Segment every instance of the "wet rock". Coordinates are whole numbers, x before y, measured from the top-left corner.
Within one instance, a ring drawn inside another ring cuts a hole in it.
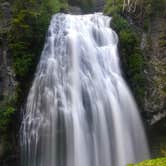
[[[166,18],[162,18],[156,17],[151,22],[149,26],[149,32],[146,34],[143,33],[142,38],[141,48],[142,48],[144,53],[146,65],[146,72],[144,72],[146,77],[146,89],[144,101],[144,111],[148,112],[150,114],[150,118],[149,120],[150,124],[154,124],[165,117],[166,117],[166,46],[160,44],[165,41],[164,35],[166,31]]]

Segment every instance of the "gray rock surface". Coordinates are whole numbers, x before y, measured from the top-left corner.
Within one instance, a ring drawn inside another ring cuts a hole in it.
[[[8,99],[14,95],[16,86],[15,76],[11,65],[12,59],[9,53],[9,48],[7,38],[7,32],[9,31],[10,27],[11,14],[10,3],[6,2],[0,4],[0,9],[2,16],[1,14],[0,23],[0,105],[6,102],[7,100]],[[4,154],[5,148],[5,143],[2,137],[2,135],[0,132],[0,160]],[[1,111],[2,111],[1,108],[0,106],[0,110]],[[2,165],[1,162],[0,165]]]
[[[150,118],[150,124],[154,124],[163,118],[166,117],[166,45],[162,44],[166,41],[166,18],[161,18],[157,17],[152,20],[150,25],[149,26],[149,31],[147,34],[143,34],[142,41],[142,47],[146,61],[146,68],[144,72],[146,77],[146,94],[144,100],[145,101],[144,106],[144,110],[149,114]]]

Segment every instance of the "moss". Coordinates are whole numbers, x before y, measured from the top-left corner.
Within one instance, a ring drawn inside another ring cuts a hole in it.
[[[6,131],[9,127],[10,123],[11,125],[12,118],[15,112],[15,108],[11,107],[13,106],[4,105],[6,106],[1,106],[0,109],[0,131],[2,132],[6,132]]]
[[[117,1],[113,0],[106,0],[106,6],[105,4],[104,12],[105,14],[113,16],[113,15],[122,13],[123,4],[123,0],[115,0]]]
[[[104,12],[108,15],[120,14],[126,16],[126,18],[128,17],[132,18],[132,21],[138,26],[142,28],[147,32],[148,31],[150,26],[149,26],[152,19],[157,16],[158,17],[165,17],[166,13],[166,9],[165,11],[166,5],[166,1],[164,0],[158,0],[157,2],[153,0],[151,0],[135,1],[137,2],[132,4],[135,4],[136,6],[131,7],[132,2],[131,0],[131,4],[123,9],[123,5],[124,1],[122,0],[107,0],[106,3]]]
[[[67,7],[66,1],[54,0],[48,0],[50,1],[45,0],[41,1],[29,0],[16,0],[12,7],[13,11],[13,17],[11,21],[10,31],[7,35],[8,40],[10,49],[8,50],[12,56],[12,66],[15,72],[17,81],[19,82],[19,88],[21,93],[17,93],[22,97],[18,97],[22,100],[18,103],[23,103],[27,93],[33,77],[33,73],[35,72],[36,66],[44,44],[45,37],[52,14],[53,14]]]
[[[132,90],[133,91],[139,105],[143,107],[143,101],[145,94],[145,76],[143,72],[143,71],[145,67],[145,61],[142,50],[140,49],[140,45],[141,39],[139,36],[138,32],[135,31],[135,27],[131,24],[129,22],[127,18],[128,18],[128,11],[124,10],[123,9],[123,0],[115,0],[117,1],[111,0],[107,0],[107,2],[105,6],[105,11],[104,9],[105,14],[113,16],[112,17],[111,27],[118,33],[119,37],[120,56],[123,70],[125,74],[126,79],[128,82]],[[133,18],[133,13],[129,16]],[[149,27],[145,27],[146,30]],[[150,8],[148,12],[150,13]],[[147,23],[148,25],[148,21],[147,19]]]
[[[144,65],[145,67],[145,62],[143,54],[140,48],[139,49],[140,43],[140,38],[139,38],[137,33],[134,31],[132,27],[128,22],[122,15],[118,14],[114,14],[113,17],[111,24],[111,26],[115,29],[119,36],[120,55],[122,64],[122,68],[123,68],[125,72],[125,76],[128,82],[132,89],[137,100],[140,105],[143,105],[143,101],[145,88],[145,77],[143,71]]]
[[[130,31],[130,27],[126,19],[125,19],[119,14],[114,14],[112,20],[111,25],[117,32],[121,32],[120,31],[129,29]]]
[[[130,164],[126,166],[166,166],[166,158],[159,158],[157,159],[149,160],[141,162],[137,164]]]
[[[17,126],[15,122],[16,107],[15,106],[15,98],[13,97],[9,97],[11,98],[5,98],[3,102],[1,102],[0,107],[0,139],[3,143],[4,149],[3,157],[5,158],[9,153],[10,155],[13,149],[13,140],[14,142],[13,135],[14,131],[15,133],[15,128],[17,128]]]
[[[25,102],[28,91],[31,84],[32,79],[35,72],[36,66],[44,44],[45,37],[52,14],[53,14],[67,7],[66,1],[58,0],[44,0],[40,1],[32,0],[15,0],[11,2],[12,17],[8,27],[5,27],[5,29],[0,28],[0,42],[7,39],[8,43],[9,51],[9,55],[12,59],[11,64],[15,73],[17,82],[17,86],[15,90],[15,94],[12,98],[6,97],[0,104],[0,139],[4,142],[5,146],[5,150],[4,159],[10,154],[15,151],[14,146],[16,146],[17,138],[16,134],[18,134],[19,126],[20,109],[22,104]],[[0,11],[0,17],[3,17],[3,15]]]
[[[44,0],[40,2],[33,0],[26,0],[22,1],[20,0],[16,0],[16,1],[13,6],[13,17],[11,23],[11,27],[10,31],[8,35],[8,39],[10,47],[10,51],[12,55],[13,59],[13,67],[15,71],[18,80],[23,80],[27,78],[35,69],[37,62],[43,46],[45,37],[45,33],[47,32],[48,27],[52,14],[57,12],[61,10],[63,8],[67,7],[67,3],[65,1],[53,0],[55,1],[51,0],[48,1]]]

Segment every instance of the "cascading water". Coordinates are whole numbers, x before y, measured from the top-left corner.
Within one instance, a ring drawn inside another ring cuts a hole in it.
[[[44,49],[37,70],[34,81],[27,100],[26,111],[23,119],[21,131],[21,144],[22,166],[124,166],[128,163],[133,163],[148,158],[148,151],[143,127],[141,123],[135,103],[125,82],[122,77],[120,69],[117,48],[118,38],[115,32],[109,28],[110,18],[99,13],[94,14],[82,15],[57,14],[53,16]]]

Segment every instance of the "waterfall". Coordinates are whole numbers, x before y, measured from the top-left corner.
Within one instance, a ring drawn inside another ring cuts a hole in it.
[[[133,163],[149,158],[147,145],[143,127],[138,112],[135,102],[122,76],[120,68],[117,48],[118,38],[115,32],[109,27],[111,18],[100,13],[95,14],[81,15],[57,14],[53,16],[49,28],[45,44],[33,83],[27,99],[26,109],[21,126],[21,152],[22,166],[125,166],[129,163]]]

